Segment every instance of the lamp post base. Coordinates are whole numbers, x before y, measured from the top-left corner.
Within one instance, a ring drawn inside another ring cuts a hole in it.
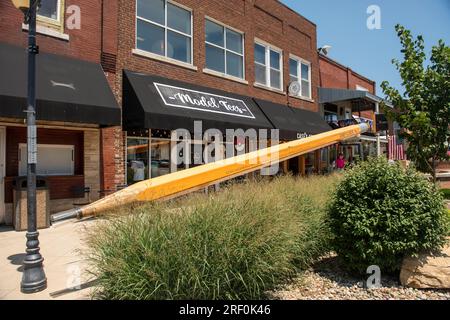
[[[23,272],[21,286],[21,292],[26,294],[39,292],[47,288],[47,281],[45,273],[43,267],[43,263],[44,259],[41,255],[39,251],[40,250],[38,237],[39,233],[37,232],[27,232],[26,236],[27,238],[27,254],[23,262],[24,269]]]

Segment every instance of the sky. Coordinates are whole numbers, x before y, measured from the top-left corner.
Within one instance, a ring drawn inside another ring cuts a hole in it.
[[[380,84],[385,80],[389,81],[393,86],[403,91],[401,87],[401,79],[395,67],[391,62],[393,58],[401,58],[401,47],[394,28],[398,22],[412,31],[413,36],[423,35],[428,57],[433,45],[437,44],[439,39],[443,39],[448,47],[450,43],[450,0],[283,0],[281,1],[317,25],[318,39],[318,47],[325,45],[333,46],[328,56],[349,67],[355,71],[377,82],[377,95],[384,97]],[[370,15],[366,11],[370,5],[377,5],[380,9],[381,29],[370,30],[367,26],[367,20]]]

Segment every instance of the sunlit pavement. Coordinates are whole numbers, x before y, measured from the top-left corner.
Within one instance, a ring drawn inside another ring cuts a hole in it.
[[[79,252],[85,248],[83,240],[87,230],[96,220],[80,221],[70,220],[40,231],[40,242],[41,252],[44,258],[44,269],[47,277],[48,285],[46,290],[33,294],[21,294],[20,285],[22,274],[22,261],[25,255],[25,232],[15,232],[12,228],[0,227],[0,299],[14,300],[21,299],[90,299],[90,293],[93,287],[92,277],[86,271],[87,264]]]

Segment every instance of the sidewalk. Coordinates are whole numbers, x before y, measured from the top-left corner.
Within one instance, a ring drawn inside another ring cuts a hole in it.
[[[12,228],[0,227],[0,300],[5,299],[12,300],[21,299],[51,299],[90,299],[90,291],[92,287],[91,278],[85,271],[86,263],[80,255],[79,250],[84,248],[83,239],[86,229],[93,224],[96,220],[84,221],[70,220],[40,231],[40,241],[41,253],[44,258],[44,269],[47,277],[48,285],[47,289],[35,294],[25,295],[20,292],[20,284],[22,276],[22,262],[25,255],[25,245],[26,241],[25,232],[15,232]],[[81,290],[66,289],[75,285],[80,286]]]

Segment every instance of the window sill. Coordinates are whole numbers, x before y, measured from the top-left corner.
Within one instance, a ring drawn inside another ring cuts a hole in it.
[[[67,41],[71,40],[68,34],[62,33],[51,28],[47,27],[37,24],[36,29],[37,34],[39,34]],[[24,24],[22,24],[22,31],[28,31],[29,29],[28,25]]]
[[[301,100],[313,103],[315,102],[315,100],[307,97],[300,96],[290,95],[292,94],[288,95],[292,98]]]
[[[282,95],[286,95],[286,92],[280,89],[278,89],[266,86],[255,82],[254,84],[254,88],[255,87],[269,91],[277,93]]]
[[[244,84],[248,84],[248,81],[245,80],[237,77],[232,76],[219,72],[207,68],[203,68],[203,73],[218,77],[237,82]]]
[[[197,71],[198,69],[197,67],[191,64],[172,59],[148,52],[138,49],[132,49],[132,54],[143,57],[168,63],[175,65],[192,70]]]

